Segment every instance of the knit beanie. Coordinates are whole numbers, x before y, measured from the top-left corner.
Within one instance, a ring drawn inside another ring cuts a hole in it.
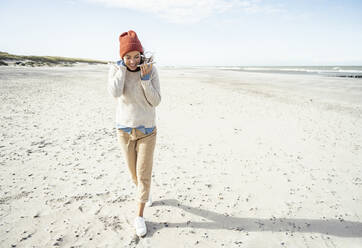
[[[124,55],[131,51],[138,51],[141,53],[143,53],[143,48],[137,36],[136,32],[132,31],[134,30],[130,30],[127,32],[122,33],[119,37],[120,45],[120,55],[123,60]]]

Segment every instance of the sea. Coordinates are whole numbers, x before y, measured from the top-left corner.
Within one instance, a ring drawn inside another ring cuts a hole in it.
[[[319,75],[332,77],[336,77],[357,78],[362,79],[362,66],[230,66],[226,67],[220,66],[216,66],[217,69],[238,71],[253,72],[270,73],[293,74],[302,74]]]

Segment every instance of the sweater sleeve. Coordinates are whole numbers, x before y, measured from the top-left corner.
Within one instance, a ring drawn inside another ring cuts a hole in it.
[[[126,71],[124,70],[127,69],[123,66],[119,66],[111,65],[109,70],[108,77],[108,90],[109,94],[116,98],[121,96],[123,94],[124,84],[125,75]]]
[[[149,80],[141,80],[141,84],[143,88],[147,100],[152,106],[156,107],[161,101],[161,94],[160,89],[159,78],[158,73],[155,67],[153,67],[152,70],[151,76]]]

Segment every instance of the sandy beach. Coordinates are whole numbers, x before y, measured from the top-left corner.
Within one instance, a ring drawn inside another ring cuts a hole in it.
[[[136,235],[132,224],[136,213],[136,188],[132,183],[117,141],[115,125],[116,100],[107,93],[107,65],[80,65],[73,67],[0,67],[1,118],[0,157],[0,247],[241,247],[336,247],[361,248],[362,242],[362,79],[325,77],[316,75],[295,75],[243,72],[202,68],[159,68],[162,100],[157,110],[157,122],[158,134],[153,171],[151,191],[154,204],[144,212],[149,234],[140,240]]]

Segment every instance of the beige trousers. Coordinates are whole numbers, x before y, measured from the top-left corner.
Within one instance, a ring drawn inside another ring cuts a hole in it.
[[[138,201],[142,203],[147,202],[149,195],[150,191],[151,181],[153,162],[153,156],[156,142],[157,128],[156,126],[152,133],[148,134],[145,134],[136,128],[132,128],[131,134],[118,129],[118,137],[125,159],[127,165],[130,172],[133,183],[137,186],[138,194]]]

